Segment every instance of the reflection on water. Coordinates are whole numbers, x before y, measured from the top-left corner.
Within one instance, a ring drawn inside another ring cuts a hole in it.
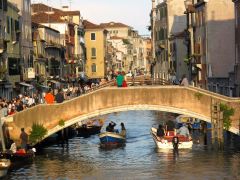
[[[164,113],[156,113],[152,111],[128,111],[130,112],[116,113],[109,115],[105,124],[112,120],[118,124],[117,128],[120,128],[120,123],[124,122],[127,129],[127,141],[124,147],[109,149],[100,149],[98,136],[92,136],[86,139],[77,137],[70,139],[68,145],[66,143],[63,147],[56,145],[44,148],[43,152],[37,156],[33,163],[20,168],[12,169],[6,179],[86,179],[102,179],[106,180],[111,179],[130,179],[182,179],[186,180],[191,179],[197,180],[208,179],[218,180],[225,179],[235,180],[240,179],[240,151],[231,140],[230,145],[223,152],[212,151],[210,148],[203,145],[203,136],[196,131],[193,135],[195,144],[192,150],[179,150],[177,153],[172,150],[158,150],[155,145],[150,134],[150,129],[153,124],[157,124],[167,118],[174,118],[170,114]],[[102,128],[105,130],[105,126]]]

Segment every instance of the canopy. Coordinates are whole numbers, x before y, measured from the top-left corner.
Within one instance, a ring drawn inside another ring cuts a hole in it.
[[[178,117],[177,115],[176,121],[179,123],[184,123],[188,122],[188,120],[192,117],[185,115],[179,115]]]
[[[18,83],[23,86],[30,87],[28,88],[33,89],[33,85],[23,82]]]

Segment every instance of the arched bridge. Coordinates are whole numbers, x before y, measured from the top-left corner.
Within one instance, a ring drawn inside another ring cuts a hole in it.
[[[212,100],[224,103],[235,109],[235,114],[231,117],[232,121],[232,125],[230,131],[236,134],[239,134],[240,103],[240,99],[227,97],[201,89],[190,87],[173,86],[169,85],[170,86],[140,86],[123,88],[111,87],[107,87],[97,90],[60,104],[48,105],[39,105],[16,114],[6,119],[7,127],[8,125],[11,138],[18,140],[21,127],[25,127],[26,131],[30,132],[33,123],[36,123],[44,125],[48,131],[47,137],[60,130],[78,122],[89,118],[114,112],[133,110],[155,110],[178,113],[187,115],[204,120],[211,123],[211,104]],[[66,121],[64,126],[59,125],[60,120]]]

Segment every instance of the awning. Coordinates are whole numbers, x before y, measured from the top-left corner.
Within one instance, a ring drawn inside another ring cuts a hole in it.
[[[41,88],[50,89],[50,87],[42,85],[39,85]]]
[[[51,82],[55,84],[60,84],[60,82],[53,80],[48,80]]]
[[[19,84],[23,86],[24,86],[28,87],[32,89],[33,87],[33,85],[25,83],[26,82],[20,82]]]

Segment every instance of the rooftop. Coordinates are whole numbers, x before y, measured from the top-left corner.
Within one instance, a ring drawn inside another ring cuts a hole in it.
[[[84,28],[87,29],[104,29],[104,27],[100,25],[95,24],[87,20],[84,20],[83,23]]]
[[[111,22],[107,23],[101,23],[100,25],[106,28],[125,28],[123,27],[131,28],[131,27],[125,24],[117,22]]]
[[[36,3],[38,4],[32,4],[31,7],[32,13],[48,12],[58,12],[60,15],[65,16],[80,16],[80,11],[65,11],[51,7],[41,3]]]

